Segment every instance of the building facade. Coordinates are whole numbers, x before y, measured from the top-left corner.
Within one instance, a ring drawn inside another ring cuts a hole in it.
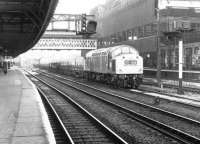
[[[131,45],[137,48],[140,52],[144,59],[144,67],[156,68],[157,61],[158,37],[159,33],[159,47],[161,50],[161,59],[162,67],[168,69],[176,69],[178,65],[178,48],[177,46],[179,37],[175,37],[175,33],[179,33],[184,42],[184,69],[200,69],[200,0],[107,0],[105,4],[97,7],[92,10],[90,13],[96,15],[96,19],[98,23],[96,36],[98,37],[98,48],[107,47],[122,44],[126,44]]]

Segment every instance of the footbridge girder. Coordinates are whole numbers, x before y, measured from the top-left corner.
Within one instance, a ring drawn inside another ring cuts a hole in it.
[[[86,39],[70,38],[41,38],[38,42],[31,50],[90,50],[97,49],[97,40],[95,39]]]

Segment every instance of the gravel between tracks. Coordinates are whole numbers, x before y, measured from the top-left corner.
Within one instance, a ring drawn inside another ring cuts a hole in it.
[[[71,88],[67,88],[62,86],[62,90],[64,91],[74,99],[78,101],[86,108],[110,127],[118,133],[123,137],[130,143],[145,144],[169,144],[178,143],[173,140],[163,135],[158,132],[139,123],[127,117],[119,111],[115,109],[112,108],[106,104],[88,96],[80,92],[78,92]],[[54,81],[53,85],[57,85]],[[57,86],[61,87],[60,85]]]
[[[69,102],[67,101],[61,96],[56,92],[50,88],[47,87],[43,84],[39,82],[34,80],[34,83],[40,87],[46,95],[48,99],[55,109],[62,121],[69,133],[75,143],[83,143],[98,144],[102,143],[109,144],[113,144],[115,143],[111,137],[105,134],[100,127],[95,124],[94,125],[94,121],[91,121],[85,114],[81,112]]]

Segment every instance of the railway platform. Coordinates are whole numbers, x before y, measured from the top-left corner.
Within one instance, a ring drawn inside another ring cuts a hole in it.
[[[0,144],[54,144],[55,140],[46,113],[39,95],[35,87],[25,76],[22,71],[16,68],[11,68],[6,75],[0,70],[0,114],[1,112],[0,119]]]
[[[162,84],[165,85],[171,85],[172,87],[166,87],[161,88],[157,87],[157,82],[156,78],[144,78],[143,83],[144,81],[144,84],[140,86],[140,89],[145,91],[143,92],[146,94],[154,95],[156,97],[170,100],[179,102],[184,103],[198,107],[200,107],[200,96],[199,91],[197,92],[184,91],[184,94],[180,95],[181,94],[177,94],[177,88],[175,88],[177,85],[178,87],[178,81],[176,80],[172,80],[162,79]],[[200,83],[198,82],[189,82],[183,81],[183,86],[184,88],[200,90]],[[153,93],[153,91],[156,91],[161,93],[159,94]],[[150,92],[145,92],[146,91],[152,91],[152,93]],[[174,87],[173,89],[173,85]]]
[[[183,79],[184,81],[193,82],[199,82],[200,84],[200,70],[183,70]],[[173,80],[178,78],[178,70],[172,70],[166,69],[162,69],[161,71],[161,75],[162,79],[169,79]],[[144,76],[152,78],[155,78],[157,73],[157,69],[153,68],[150,68],[144,67]]]
[[[183,87],[192,88],[200,89],[200,82],[188,81],[184,81],[183,79],[183,84],[182,82]],[[177,80],[164,79],[160,80],[162,81],[162,84],[166,84],[174,86],[178,86],[179,85],[179,81]],[[157,83],[157,79],[156,78],[152,78],[144,77],[144,83],[158,84]]]

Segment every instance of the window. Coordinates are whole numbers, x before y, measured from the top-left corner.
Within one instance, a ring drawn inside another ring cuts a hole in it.
[[[191,26],[191,28],[197,31],[200,31],[200,23],[192,23]]]
[[[121,48],[116,48],[112,53],[113,58],[114,57],[121,54],[122,53]]]
[[[144,31],[144,35],[147,36],[152,35],[152,24],[148,24],[147,26],[146,24]]]
[[[200,48],[199,47],[195,47],[194,50],[194,54],[196,55],[200,54]]]
[[[128,47],[122,47],[122,52],[123,54],[128,53],[130,53],[130,48]]]
[[[144,35],[144,27],[142,26],[141,25],[138,29],[138,31],[139,37],[143,37]]]

